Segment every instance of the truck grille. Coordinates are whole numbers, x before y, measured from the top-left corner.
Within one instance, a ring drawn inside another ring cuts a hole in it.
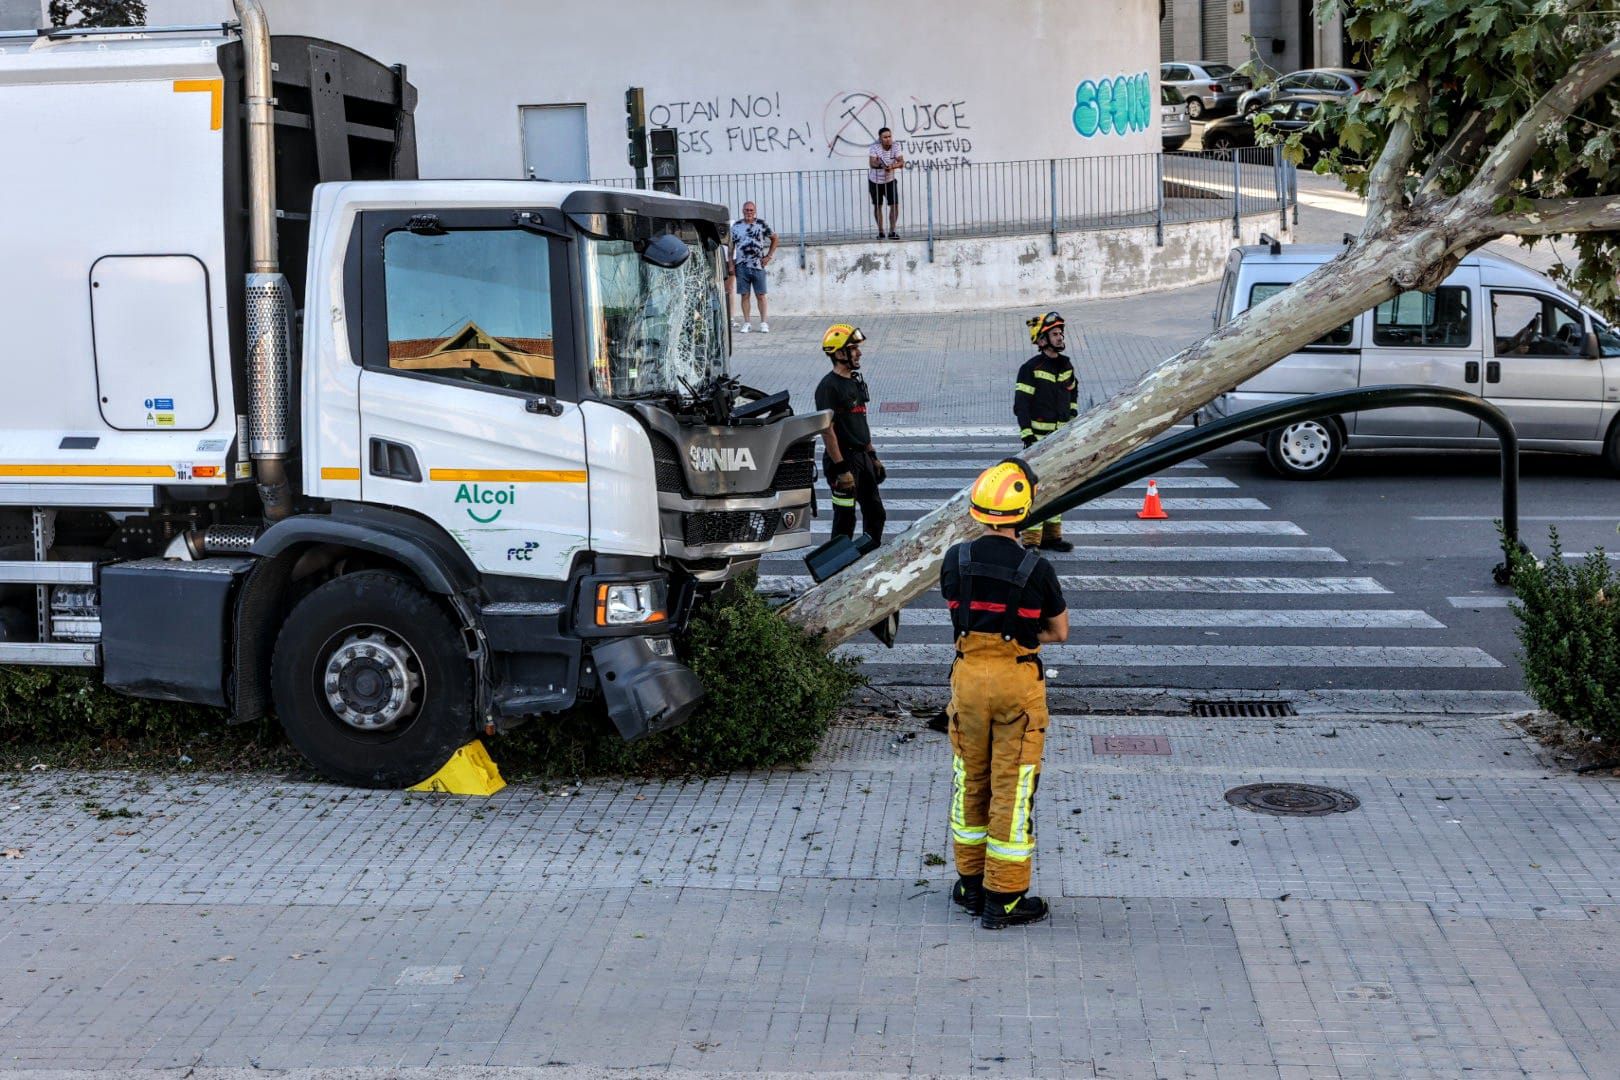
[[[655,478],[658,492],[689,495],[685,488],[683,471],[674,446],[668,439],[655,433],[649,433],[655,464]]]
[[[777,469],[771,487],[773,492],[807,489],[813,486],[815,477],[814,440],[805,440],[788,447]]]
[[[691,512],[683,514],[684,542],[689,546],[716,544],[754,543],[768,541],[773,537],[780,523],[780,512],[775,510],[738,510],[726,511]]]

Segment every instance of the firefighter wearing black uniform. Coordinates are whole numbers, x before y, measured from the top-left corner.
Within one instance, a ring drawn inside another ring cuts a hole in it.
[[[1019,369],[1015,385],[1014,410],[1023,444],[1027,448],[1050,435],[1078,414],[1078,380],[1071,361],[1062,353],[1065,346],[1065,323],[1056,311],[1026,320],[1031,339],[1040,351]],[[1025,530],[1023,537],[1024,543],[1059,552],[1073,551],[1073,545],[1062,538],[1060,517],[1054,517]]]
[[[988,930],[1039,921],[1048,913],[1043,899],[1028,895],[1035,844],[1032,805],[1039,777],[1048,718],[1040,650],[1042,643],[1067,641],[1068,615],[1058,579],[1049,562],[1019,542],[1018,531],[1032,508],[1036,480],[1026,464],[1011,458],[981,473],[971,492],[970,515],[990,527],[988,534],[949,549],[941,567],[941,590],[950,610],[956,645],[948,728],[953,754],[953,784],[950,825],[959,879],[952,892],[954,902],[977,916]]]
[[[814,400],[816,409],[833,411],[832,425],[823,436],[826,448],[822,468],[832,488],[832,535],[853,538],[858,504],[864,533],[880,544],[887,515],[878,488],[885,478],[885,470],[873,446],[867,418],[868,390],[861,372],[861,344],[865,339],[859,328],[846,324],[834,324],[824,335],[822,347],[834,366],[817,387]]]

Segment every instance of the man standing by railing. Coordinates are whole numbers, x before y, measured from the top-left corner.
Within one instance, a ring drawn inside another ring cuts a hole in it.
[[[905,167],[904,155],[895,147],[891,129],[883,126],[878,133],[878,140],[869,146],[869,191],[878,232],[878,239],[898,239],[897,229],[899,186],[895,173]],[[882,208],[886,201],[889,208],[887,235],[885,234]]]
[[[742,320],[741,333],[750,333],[750,292],[757,298],[760,317],[759,331],[768,334],[767,290],[766,269],[780,242],[774,232],[764,220],[758,218],[756,205],[750,200],[742,205],[742,219],[733,224],[730,234],[737,292],[741,300]]]

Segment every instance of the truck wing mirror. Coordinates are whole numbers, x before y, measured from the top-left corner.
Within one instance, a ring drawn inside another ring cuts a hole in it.
[[[642,259],[655,266],[666,269],[680,268],[690,256],[690,248],[678,237],[669,233],[665,233],[644,242],[638,240],[635,245]]]

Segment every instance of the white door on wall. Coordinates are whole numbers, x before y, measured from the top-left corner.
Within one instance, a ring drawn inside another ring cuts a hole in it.
[[[539,105],[521,107],[525,177],[556,181],[582,181],[590,179],[586,123],[586,107],[582,105]]]

